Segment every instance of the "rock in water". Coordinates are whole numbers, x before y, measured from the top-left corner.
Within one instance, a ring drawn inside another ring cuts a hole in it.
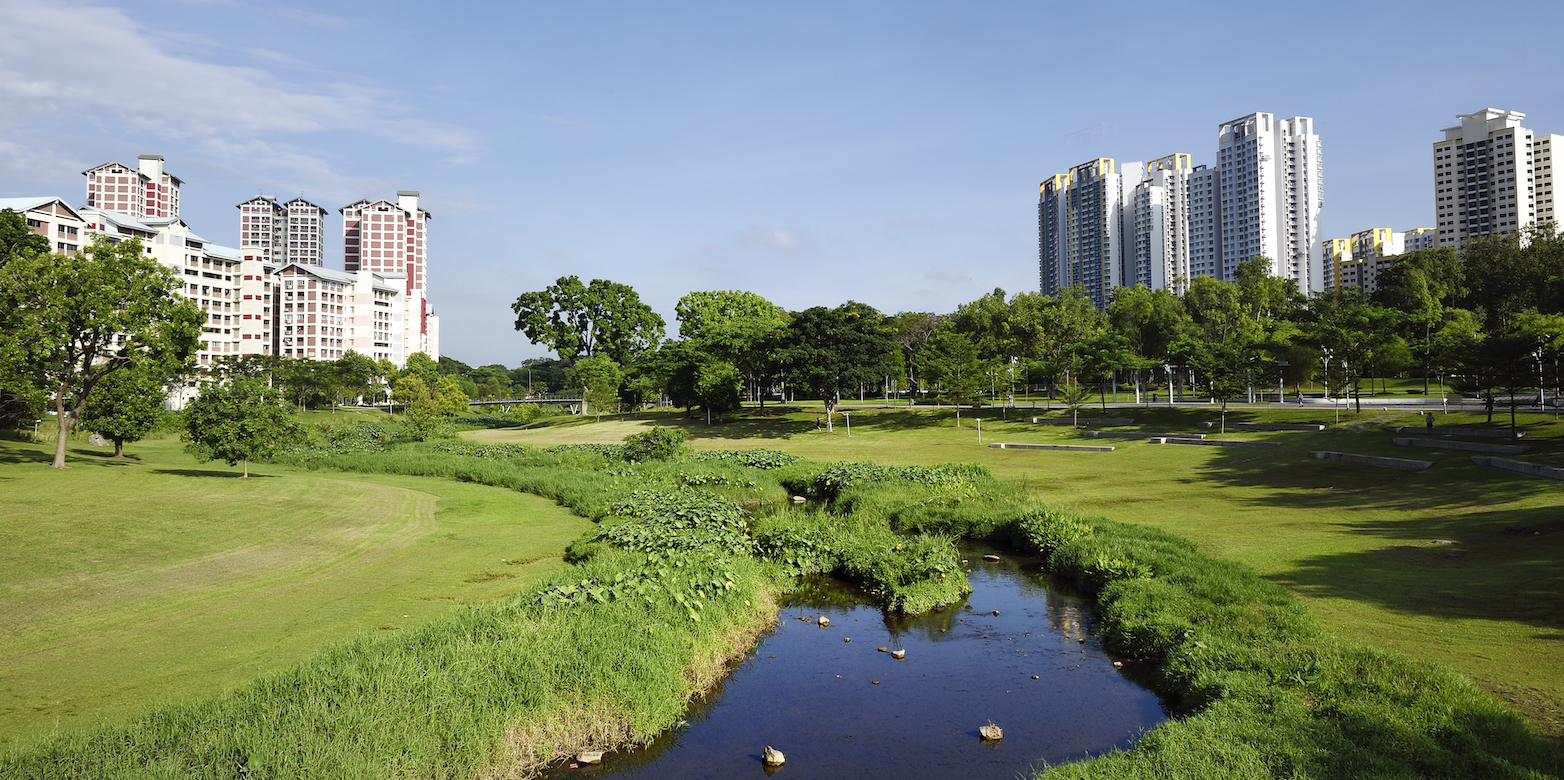
[[[780,766],[785,763],[785,757],[783,753],[769,746],[764,749],[763,756],[763,763],[769,766]]]
[[[822,627],[830,625],[830,619],[825,616],[820,616],[818,619],[818,625]]]
[[[999,562],[1002,560],[999,556],[991,554],[985,554],[982,558],[983,561],[988,562]]]
[[[906,655],[906,651],[903,649],[899,649],[891,651],[891,656],[895,659],[904,659]]]
[[[1001,739],[1003,735],[1000,727],[999,727],[991,721],[988,724],[979,728],[979,732],[982,739],[997,741]]]
[[[882,646],[881,646],[877,648],[878,653],[879,652],[889,652],[889,651],[888,647]]]
[[[596,764],[601,763],[604,753],[603,751],[583,751],[577,755],[577,762],[584,764]]]

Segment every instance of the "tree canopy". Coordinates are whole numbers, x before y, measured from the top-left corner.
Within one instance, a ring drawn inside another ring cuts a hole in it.
[[[515,327],[534,343],[545,345],[572,367],[578,359],[601,354],[622,365],[632,362],[641,353],[654,347],[662,340],[665,324],[662,318],[643,303],[630,286],[596,278],[584,286],[577,276],[566,276],[541,291],[522,293],[511,307],[516,316]]]

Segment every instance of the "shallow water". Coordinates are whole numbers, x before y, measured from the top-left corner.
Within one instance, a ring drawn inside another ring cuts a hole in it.
[[[1095,638],[1095,618],[1084,600],[1057,589],[1035,561],[1002,554],[1000,563],[982,563],[981,555],[997,551],[974,546],[963,549],[971,564],[972,596],[963,604],[915,618],[884,615],[857,590],[827,579],[812,580],[781,611],[778,625],[709,697],[693,706],[688,721],[645,748],[606,756],[603,765],[555,768],[549,778],[597,777],[693,779],[780,775],[802,778],[946,778],[1011,780],[1047,763],[1058,763],[1130,744],[1139,733],[1167,717],[1157,697],[1136,681],[1134,663],[1106,655]],[[759,755],[770,744],[788,758],[780,771],[762,766]],[[1005,730],[998,743],[980,741],[977,728],[991,720]],[[907,650],[904,661],[879,648]],[[819,615],[830,617],[830,627],[817,627]]]

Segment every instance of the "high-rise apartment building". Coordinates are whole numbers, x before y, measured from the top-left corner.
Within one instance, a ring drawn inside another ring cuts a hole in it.
[[[1125,253],[1125,283],[1155,289],[1168,289],[1182,295],[1190,275],[1190,195],[1191,157],[1187,154],[1174,154],[1147,162],[1142,178],[1129,193],[1129,206],[1125,216],[1127,248],[1133,250]]]
[[[1434,144],[1435,202],[1440,246],[1460,247],[1468,239],[1517,231],[1538,221],[1535,148],[1532,131],[1522,126],[1523,113],[1490,108],[1458,117],[1460,124],[1442,130],[1446,138]]]
[[[1109,158],[1099,158],[1072,168],[1068,174],[1058,175],[1043,183],[1040,205],[1041,272],[1044,293],[1055,294],[1062,289],[1077,286],[1099,309],[1106,308],[1114,288],[1123,285],[1124,219],[1123,177],[1115,171],[1115,161]],[[1140,169],[1136,162],[1134,179],[1138,181]]]
[[[427,225],[432,216],[420,207],[418,191],[398,191],[396,202],[361,200],[342,208],[344,244],[344,266],[347,272],[369,271],[387,276],[403,276],[406,335],[404,354],[423,352],[433,357],[438,355],[438,321],[427,301]]]
[[[182,180],[163,170],[164,157],[157,155],[139,155],[136,168],[117,162],[105,163],[82,172],[86,179],[86,206],[138,218],[177,218],[179,214],[179,198]]]
[[[1535,221],[1539,223],[1552,222],[1556,228],[1564,227],[1564,192],[1557,200],[1554,193],[1556,180],[1553,174],[1552,163],[1557,157],[1564,164],[1564,135],[1552,134],[1539,134],[1534,137],[1533,162],[1535,197]]]
[[[296,262],[320,266],[324,266],[325,224],[327,210],[300,197],[281,205],[272,196],[258,196],[237,205],[240,212],[240,249],[275,263]]]
[[[1189,178],[1189,198],[1190,210],[1189,233],[1189,265],[1190,277],[1199,276],[1221,278],[1222,258],[1222,213],[1221,182],[1219,170],[1202,165],[1192,171]]]
[[[277,263],[282,260],[282,249],[285,245],[286,212],[274,197],[261,195],[236,205],[240,212],[240,249],[244,254],[256,256],[267,262]]]
[[[1218,164],[1221,205],[1222,279],[1233,279],[1239,263],[1260,254],[1272,260],[1272,274],[1292,280],[1303,294],[1325,290],[1326,275],[1320,243],[1320,213],[1323,205],[1321,148],[1310,118],[1298,117],[1278,121],[1269,113],[1259,112],[1219,125]]]

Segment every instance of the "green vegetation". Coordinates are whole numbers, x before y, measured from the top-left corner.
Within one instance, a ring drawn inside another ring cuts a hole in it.
[[[198,467],[173,438],[153,438],[133,448],[127,460],[110,459],[108,450],[71,445],[67,470],[48,470],[50,446],[0,441],[0,472],[6,520],[0,527],[0,613],[7,616],[0,647],[0,738],[16,738],[122,719],[156,702],[193,700],[229,690],[302,661],[327,645],[366,631],[395,635],[467,604],[502,599],[563,568],[559,552],[590,523],[542,498],[480,485],[433,478],[313,472],[266,464],[252,465],[252,479],[238,480],[239,470]]]
[[[1467,453],[1394,447],[1382,425],[1423,425],[1419,415],[1367,409],[1362,416],[1343,413],[1343,423],[1320,433],[1229,433],[1221,438],[1272,440],[1282,445],[1273,450],[1162,446],[1115,439],[1113,453],[1024,452],[980,447],[969,423],[955,429],[952,409],[855,410],[852,437],[815,432],[815,408],[776,417],[751,416],[721,425],[689,424],[672,417],[651,417],[662,424],[685,426],[696,451],[759,446],[821,461],[870,461],[883,464],[930,465],[953,461],[982,463],[1002,482],[1025,487],[1031,497],[1087,515],[1163,529],[1193,541],[1216,558],[1243,563],[1305,598],[1315,619],[1334,636],[1453,667],[1522,711],[1535,729],[1564,739],[1564,620],[1553,606],[1564,601],[1564,534],[1556,522],[1564,500],[1554,483],[1476,467]],[[523,431],[483,431],[466,434],[477,441],[536,443],[614,441],[646,422],[588,424],[562,419],[559,424]],[[1023,420],[1038,410],[983,410],[984,442],[1089,443],[1067,425],[1030,425]],[[1197,422],[1219,423],[1218,407],[1114,409],[1150,431],[1195,431]],[[1549,415],[1521,415],[1529,461],[1564,467],[1564,428]],[[1346,466],[1312,459],[1312,449],[1434,460],[1428,471],[1406,472]],[[1243,421],[1332,423],[1332,410],[1272,407],[1229,413],[1229,425]],[[1437,425],[1483,425],[1481,412],[1438,414]],[[1513,524],[1528,529],[1519,534],[1504,531]]]
[[[569,547],[577,566],[509,601],[464,609],[399,635],[368,637],[334,647],[308,662],[215,699],[156,710],[129,723],[30,744],[0,759],[0,773],[112,774],[133,768],[157,775],[214,775],[243,770],[273,776],[464,776],[522,772],[578,748],[645,740],[678,720],[687,701],[763,628],[790,573],[829,572],[863,584],[888,607],[917,611],[954,600],[966,589],[951,538],[970,535],[1007,540],[1046,555],[1054,569],[1097,598],[1109,647],[1150,662],[1155,683],[1182,716],[1153,730],[1130,751],[1049,770],[1049,776],[1166,777],[1544,777],[1564,775],[1564,754],[1531,734],[1520,718],[1449,669],[1333,637],[1290,590],[1165,532],[1057,509],[1034,499],[1032,484],[1001,481],[984,465],[828,463],[757,454],[758,469],[730,450],[709,456],[630,462],[621,449],[479,444],[404,444],[353,452],[297,451],[287,459],[313,469],[445,477],[547,495],[598,522]],[[940,436],[946,416],[899,412],[863,424],[867,446]],[[603,422],[554,430],[577,432],[626,426]],[[793,492],[818,502],[799,511],[786,499]],[[840,445],[843,438],[805,436],[814,447]],[[1208,469],[1229,454],[1198,450]],[[1157,424],[1188,425],[1171,415]]]

